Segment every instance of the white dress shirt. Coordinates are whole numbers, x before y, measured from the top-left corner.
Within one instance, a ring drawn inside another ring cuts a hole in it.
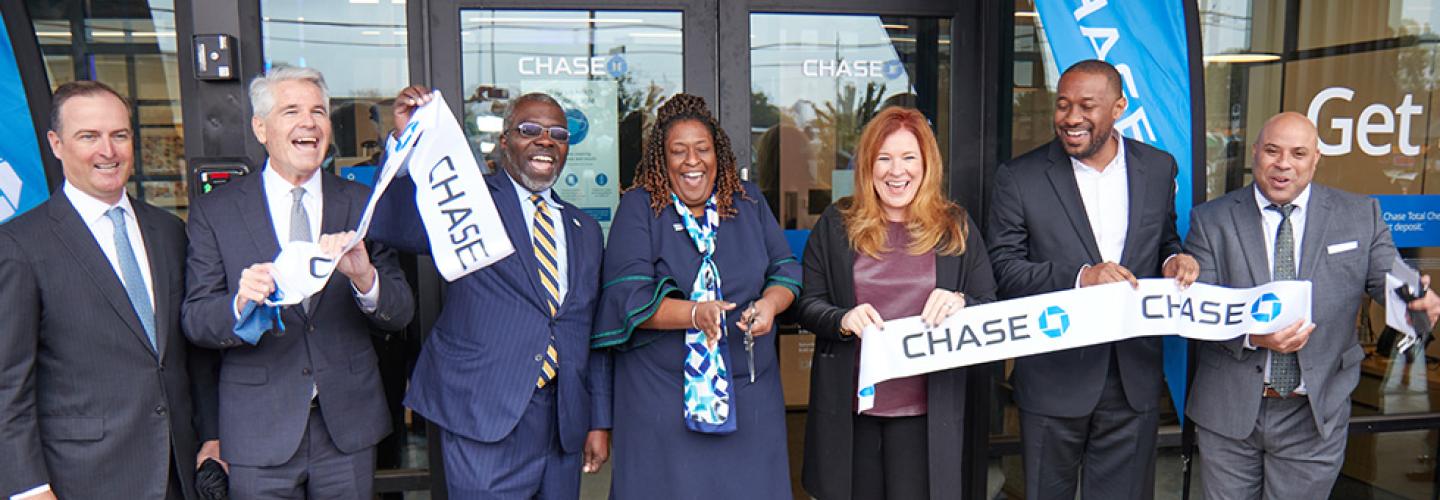
[[[1257,186],[1255,190],[1255,200],[1262,217],[1267,263],[1273,279],[1275,245],[1277,234],[1282,217],[1278,210],[1266,209],[1274,203],[1267,199]],[[1306,216],[1311,189],[1309,185],[1290,203],[1295,206],[1290,215],[1291,229],[1293,238],[1295,271],[1298,277]],[[1264,382],[1270,384],[1271,362],[1272,352],[1267,350],[1264,372]],[[1302,395],[1307,393],[1303,375],[1294,392]],[[1244,347],[1252,350],[1256,349],[1247,336],[1244,341]]]
[[[1129,206],[1127,168],[1123,138],[1113,135],[1118,144],[1116,154],[1103,170],[1095,169],[1076,158],[1070,157],[1075,178],[1092,232],[1103,261],[1120,263],[1128,230]],[[1076,278],[1076,287],[1080,287],[1080,276],[1089,265],[1082,267]]]
[[[565,219],[561,215],[562,206],[554,200],[553,190],[548,188],[538,193],[534,193],[517,182],[506,171],[504,175],[510,180],[516,191],[521,210],[525,217],[525,226],[532,241],[530,250],[519,250],[533,252],[535,206],[529,199],[532,194],[538,194],[543,198],[553,220],[556,245],[557,276],[558,302],[563,304],[568,290],[568,268]]]
[[[153,279],[147,252],[134,210],[129,198],[123,191],[119,203],[110,204],[92,197],[66,181],[62,189],[86,225],[104,253],[117,277],[123,283],[123,275],[115,243],[114,222],[108,217],[107,212],[116,206],[123,209],[127,234],[145,282],[144,286],[151,301],[151,309],[155,311],[154,304]]]
[[[290,219],[294,198],[291,190],[296,187],[274,170],[267,161],[261,173],[261,181],[277,242],[283,247],[290,239]],[[306,189],[300,201],[305,208],[309,221],[311,241],[318,242],[322,223],[323,207],[323,192],[321,178],[318,171],[299,186]],[[378,270],[372,273],[372,287],[368,292],[362,293],[352,285],[352,290],[359,306],[364,313],[373,313],[378,307],[379,283]],[[234,310],[237,321],[240,317],[240,309]]]
[[[114,223],[106,213],[114,207],[123,208],[126,232],[140,269],[153,312],[154,304],[153,278],[145,245],[132,204],[124,190],[118,203],[110,204],[93,197],[66,181],[61,188],[100,247],[123,286],[124,282],[115,241]],[[53,490],[48,483],[11,496],[11,500],[21,500],[34,497]]]

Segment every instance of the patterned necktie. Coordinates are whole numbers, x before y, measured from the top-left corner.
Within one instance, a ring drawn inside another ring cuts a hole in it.
[[[290,236],[289,241],[301,241],[308,242],[313,241],[308,212],[302,202],[304,196],[306,192],[303,187],[296,187],[291,189],[293,201],[290,217]],[[314,295],[303,300],[301,304],[304,311],[308,313],[311,308]]]
[[[129,239],[124,217],[124,208],[115,207],[105,212],[114,225],[114,243],[121,270],[121,277],[128,297],[146,333],[152,349],[156,349],[155,315],[139,263]]]
[[[546,293],[542,298],[545,302],[552,317],[557,314],[560,303],[560,296],[558,282],[558,266],[554,223],[544,199],[539,194],[532,194],[529,199],[535,206],[532,242],[535,257],[538,263],[538,274],[542,285]],[[548,343],[542,365],[542,372],[537,381],[537,388],[542,388],[555,378],[558,364],[558,355],[552,333]]]
[[[1291,280],[1296,279],[1295,245],[1290,215],[1296,207],[1293,203],[1280,206],[1272,204],[1266,210],[1276,210],[1282,217],[1276,233],[1274,251],[1272,281]],[[1273,389],[1282,396],[1289,396],[1299,385],[1301,376],[1296,353],[1282,353],[1271,351],[1270,384]]]

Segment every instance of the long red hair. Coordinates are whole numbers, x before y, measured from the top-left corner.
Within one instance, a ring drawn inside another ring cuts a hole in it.
[[[942,191],[944,171],[938,143],[923,114],[912,108],[894,106],[882,110],[863,129],[856,152],[856,165],[854,193],[850,204],[842,204],[841,210],[852,248],[873,258],[889,250],[886,240],[886,219],[873,181],[874,165],[883,142],[893,134],[903,130],[912,133],[919,142],[924,168],[922,179],[915,196],[907,210],[905,225],[911,238],[906,251],[913,256],[933,251],[943,255],[959,255],[964,253],[969,227],[964,209],[946,198]]]

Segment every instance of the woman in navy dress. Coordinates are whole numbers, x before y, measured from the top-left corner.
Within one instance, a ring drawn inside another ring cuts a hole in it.
[[[775,319],[800,293],[800,269],[758,187],[740,181],[729,140],[700,97],[678,93],[660,108],[633,185],[622,197],[610,231],[603,269],[603,286],[592,346],[613,351],[614,374],[612,499],[722,499],[761,500],[791,498],[783,400],[774,337]]]

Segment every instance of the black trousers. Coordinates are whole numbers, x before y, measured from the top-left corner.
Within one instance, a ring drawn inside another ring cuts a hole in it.
[[[904,500],[929,498],[927,416],[899,417],[878,417],[858,415],[854,417],[852,493],[853,499],[875,499]]]

